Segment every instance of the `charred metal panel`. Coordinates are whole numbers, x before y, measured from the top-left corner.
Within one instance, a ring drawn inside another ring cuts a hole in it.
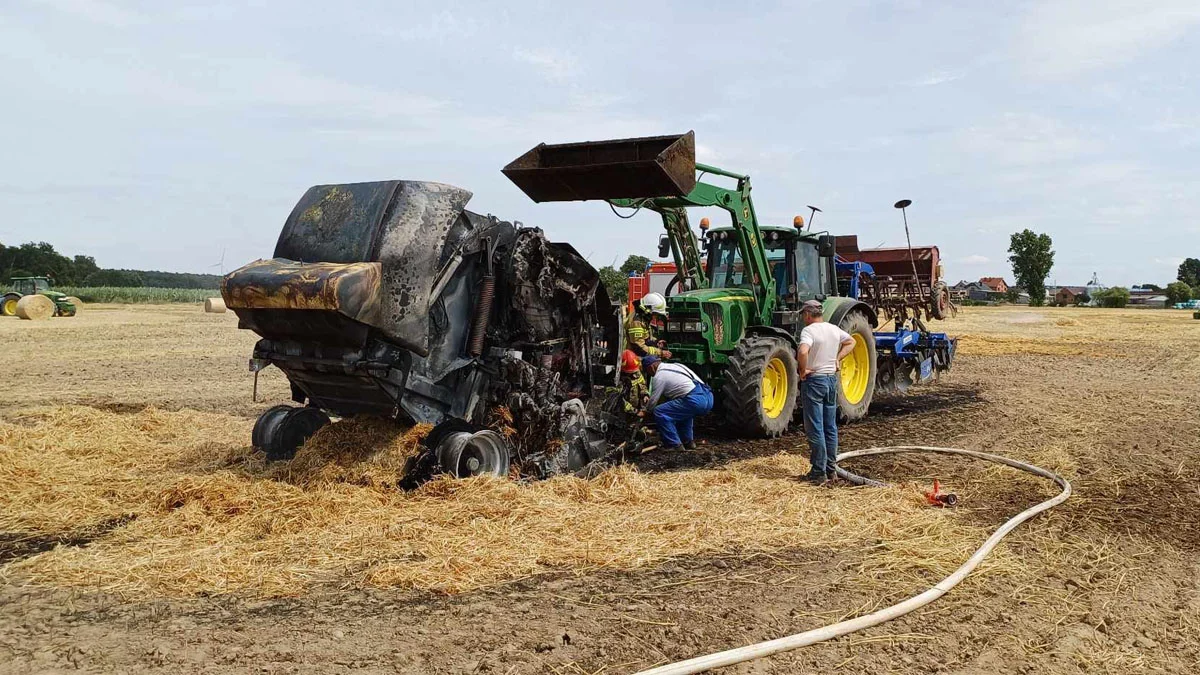
[[[428,330],[430,298],[434,278],[438,270],[447,236],[471,197],[469,191],[438,183],[402,181],[394,200],[394,208],[385,221],[375,258],[382,263],[385,293],[381,307],[385,334],[397,342],[422,355],[428,354],[430,345]]]
[[[401,181],[383,181],[340,185],[321,185],[310,188],[297,203],[287,220],[278,240],[273,257],[305,262],[346,263],[372,261],[381,226]]]
[[[442,260],[448,233],[461,217],[471,192],[441,183],[409,181],[385,181],[381,182],[317,186],[308,190],[290,214],[276,247],[275,257],[302,262],[347,263],[380,262],[382,292],[378,297],[377,319],[369,322],[378,327],[391,339],[421,355],[429,351],[428,314],[433,281]]]
[[[381,268],[380,263],[303,263],[277,258],[270,260],[259,260],[242,267],[226,276],[222,282],[222,295],[229,309],[295,309],[336,311],[356,321],[380,327],[380,302]]]
[[[263,337],[275,340],[297,340],[336,347],[361,347],[366,341],[371,327],[332,311],[297,310],[267,308],[263,309],[234,309],[239,318],[239,328],[251,330]]]

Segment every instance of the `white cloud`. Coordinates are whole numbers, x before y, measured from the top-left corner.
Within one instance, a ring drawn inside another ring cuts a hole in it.
[[[965,76],[965,71],[938,70],[910,83],[911,86],[922,87],[934,86],[951,82],[961,79]]]
[[[698,143],[696,146],[696,157],[699,162],[711,164],[720,161],[721,155],[708,146]]]
[[[34,4],[50,8],[79,19],[113,27],[124,27],[143,22],[145,18],[136,12],[126,9],[115,4],[98,0],[33,0]]]
[[[969,127],[956,133],[954,143],[957,150],[987,156],[993,161],[1004,165],[1017,166],[1029,166],[1056,163],[1102,149],[1101,144],[1078,129],[1052,118],[1028,113],[1007,113],[986,123]]]
[[[443,42],[456,39],[469,38],[477,34],[480,29],[479,23],[471,16],[461,16],[446,10],[442,10],[425,19],[395,23],[389,22],[373,28],[377,34],[413,42]]]
[[[1200,21],[1200,3],[1195,0],[1049,0],[1033,5],[1022,21],[1015,47],[1016,53],[1028,75],[1046,79],[1063,79],[1085,72],[1121,64],[1136,59],[1145,51],[1163,47],[1184,35],[1192,25]]]
[[[577,59],[571,54],[557,50],[544,47],[530,48],[519,47],[513,50],[513,57],[518,61],[532,65],[546,78],[555,81],[565,81],[578,73]]]
[[[1154,264],[1173,267],[1177,267],[1183,263],[1184,258],[1180,257],[1175,257],[1159,258],[1157,257],[1153,259]]]

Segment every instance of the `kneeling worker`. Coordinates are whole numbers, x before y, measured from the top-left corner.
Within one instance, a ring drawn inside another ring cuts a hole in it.
[[[648,390],[645,378],[642,373],[641,362],[638,356],[630,350],[625,350],[622,355],[619,386],[616,390],[620,397],[623,411],[631,416],[640,412],[648,399]]]
[[[646,408],[655,420],[661,444],[667,450],[694,449],[693,422],[695,418],[711,411],[713,406],[713,393],[710,387],[686,366],[676,363],[663,363],[658,357],[651,355],[642,358],[642,366],[651,377],[649,402]]]

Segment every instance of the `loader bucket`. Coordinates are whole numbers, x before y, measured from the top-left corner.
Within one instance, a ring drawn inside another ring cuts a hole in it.
[[[540,144],[508,164],[501,172],[536,202],[594,200],[628,198],[682,197],[688,194],[695,185],[695,149],[694,132],[690,131],[685,134],[551,145]]]

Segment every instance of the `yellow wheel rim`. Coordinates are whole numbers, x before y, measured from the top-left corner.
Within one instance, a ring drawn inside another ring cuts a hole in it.
[[[768,363],[763,373],[762,386],[762,402],[764,413],[767,417],[774,419],[779,417],[786,404],[789,387],[788,372],[782,360],[778,358],[772,358]]]
[[[16,314],[16,310],[18,301],[11,298],[4,301],[3,310],[4,308],[4,314],[11,316]]]
[[[853,334],[854,348],[841,362],[841,382],[844,394],[848,402],[853,405],[859,403],[865,396],[867,389],[870,372],[869,353],[867,345],[863,337],[858,334]]]

